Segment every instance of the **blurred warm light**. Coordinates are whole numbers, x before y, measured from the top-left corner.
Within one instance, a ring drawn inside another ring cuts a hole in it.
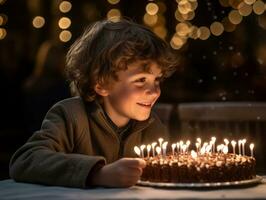
[[[186,23],[178,23],[176,26],[176,32],[179,36],[184,37],[188,35],[190,31],[190,28],[188,24]]]
[[[176,10],[175,12],[175,16],[176,20],[180,22],[184,22],[186,19],[182,16],[185,16],[178,11],[180,10]]]
[[[207,40],[210,36],[210,31],[208,27],[202,26],[198,28],[198,34],[200,39],[203,40]]]
[[[167,8],[164,2],[158,2],[157,4],[159,8],[160,12],[160,13],[164,13],[167,9]]]
[[[258,22],[259,26],[265,29],[266,29],[266,13],[263,14],[259,16],[258,17]]]
[[[183,19],[187,20],[191,20],[195,17],[195,13],[196,12],[192,11],[186,14],[184,14],[182,15]]]
[[[170,44],[173,49],[179,49],[185,44],[186,40],[180,37],[176,34],[172,37],[172,38],[170,42]]]
[[[241,16],[240,14],[237,10],[233,10],[229,13],[228,17],[231,23],[234,24],[240,24],[242,20],[243,16],[242,18],[242,14]]]
[[[33,19],[32,23],[35,28],[42,28],[43,27],[45,23],[45,19],[41,16],[37,16]]]
[[[180,13],[185,14],[190,13],[188,12],[192,11],[192,6],[190,2],[186,0],[181,0],[178,4],[178,9]]]
[[[198,31],[198,27],[196,26],[191,26],[190,29],[189,33],[189,37],[193,39],[198,39],[200,35],[200,31]]]
[[[108,2],[109,3],[113,5],[117,4],[121,1],[119,0],[107,0]]]
[[[154,15],[158,13],[159,9],[158,5],[154,3],[148,3],[146,6],[146,12],[150,15]]]
[[[6,1],[7,0],[0,0],[0,4],[3,5]]]
[[[243,1],[241,0],[229,0],[229,4],[232,8],[237,9],[241,3]]]
[[[6,37],[7,33],[6,29],[4,28],[0,28],[0,40],[4,39]]]
[[[61,29],[65,29],[69,28],[71,24],[71,20],[67,17],[63,17],[59,19],[61,20],[58,21],[58,25]]]
[[[153,32],[159,37],[163,39],[165,39],[166,35],[167,35],[167,31],[165,27],[163,26],[157,26],[153,28]]]
[[[236,29],[236,25],[231,23],[229,19],[226,17],[222,20],[223,27],[224,25],[224,30],[227,32],[231,32],[235,30]]]
[[[165,25],[166,21],[164,16],[160,14],[156,15],[158,16],[157,24],[164,25]]]
[[[146,12],[143,18],[144,23],[149,26],[153,26],[157,23],[158,19],[158,15],[150,15],[147,13]]]
[[[256,1],[253,5],[253,10],[255,14],[259,15],[263,14],[265,10],[264,6],[264,2],[263,2],[260,0]]]
[[[256,0],[244,0],[245,3],[249,5],[253,5],[251,4],[255,3]]]
[[[0,24],[1,26],[6,24],[8,20],[8,19],[7,15],[3,14],[0,14]]]
[[[72,6],[71,2],[67,1],[62,1],[59,6],[59,10],[64,13],[66,13],[70,11],[72,7]]]
[[[218,36],[222,34],[224,30],[224,28],[222,24],[223,23],[217,22],[213,22],[210,27],[211,33],[216,36]]]
[[[256,55],[257,53],[256,57],[257,55],[257,61],[261,64],[259,65],[264,65],[265,67],[266,63],[266,46],[261,46],[257,48],[257,50]]]
[[[252,6],[247,4],[243,2],[238,6],[239,13],[243,16],[247,16],[251,14],[252,12]]]
[[[118,21],[120,18],[121,17],[121,13],[119,9],[112,9],[108,11],[107,16],[108,19],[114,21]]]
[[[229,1],[227,0],[219,0],[219,3],[224,7],[229,7],[230,5],[229,6]]]
[[[60,41],[64,42],[68,42],[71,38],[72,36],[71,32],[67,30],[63,30],[59,35],[59,37]]]
[[[191,8],[193,11],[197,9],[198,5],[198,4],[197,0],[192,1],[190,0]]]

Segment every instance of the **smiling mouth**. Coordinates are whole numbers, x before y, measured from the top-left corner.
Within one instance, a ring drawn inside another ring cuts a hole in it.
[[[152,104],[153,103],[136,103],[139,105],[144,107],[151,108]]]

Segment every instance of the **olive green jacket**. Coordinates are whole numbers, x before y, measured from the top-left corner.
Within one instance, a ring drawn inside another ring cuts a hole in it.
[[[88,175],[96,164],[100,163],[104,164],[113,162],[122,157],[136,157],[133,150],[135,145],[146,144],[155,141],[160,137],[167,138],[166,128],[153,113],[148,120],[139,122],[135,121],[130,130],[126,135],[116,133],[114,129],[107,119],[101,106],[95,102],[84,103],[80,97],[74,97],[58,102],[49,110],[44,119],[40,130],[35,132],[29,140],[20,148],[15,153],[11,159],[10,164],[10,177],[17,181],[63,186],[85,188]]]

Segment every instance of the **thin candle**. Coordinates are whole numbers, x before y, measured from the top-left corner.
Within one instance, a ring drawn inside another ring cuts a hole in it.
[[[157,142],[153,142],[151,146],[152,146],[152,154],[153,152],[152,156],[155,157],[155,147],[157,144]]]
[[[231,143],[231,144],[233,148],[233,154],[235,154],[235,151],[236,141],[232,140]]]
[[[147,148],[147,156],[149,159],[150,155],[151,145],[149,143],[146,148]]]
[[[162,146],[163,152],[163,156],[166,156],[167,144],[169,143],[167,141],[163,143]]]
[[[174,156],[175,155],[175,151],[176,145],[174,142],[171,146],[172,148],[172,155]]]
[[[156,152],[159,157],[161,154],[161,149],[158,145],[156,148]]]
[[[140,147],[141,151],[141,155],[143,159],[144,157],[144,150],[146,146],[147,145],[141,145]]]
[[[162,149],[162,146],[163,138],[160,138],[158,139],[160,148]]]
[[[199,153],[199,148],[200,144],[198,143],[196,143],[195,146],[196,146],[197,154]]]
[[[242,142],[242,151],[244,157],[245,155],[245,147],[246,139],[243,139]]]
[[[199,144],[199,148],[201,148],[201,138],[198,138],[196,139]]]
[[[134,147],[134,151],[140,158],[141,156],[141,151],[140,151],[139,147],[135,146]]]
[[[215,147],[216,137],[211,137],[212,145],[213,148],[212,149],[213,153],[215,153]]]
[[[242,141],[240,140],[238,140],[238,147],[239,155],[241,155],[241,145]]]
[[[251,157],[254,157],[253,148],[254,150],[254,144],[252,142],[250,145]]]

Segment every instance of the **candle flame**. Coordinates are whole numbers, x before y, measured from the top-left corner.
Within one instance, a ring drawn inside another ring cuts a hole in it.
[[[147,151],[149,152],[151,149],[151,145],[149,143],[147,146]]]
[[[161,153],[161,149],[158,145],[156,148],[156,151],[159,156]]]
[[[141,145],[140,148],[142,152],[145,148],[147,146],[145,145]]]
[[[134,149],[135,152],[139,157],[141,154],[139,147],[135,146]]]
[[[236,141],[232,140],[231,143],[233,147],[236,145]]]
[[[157,142],[154,142],[151,144],[152,146],[153,149],[157,144]]]
[[[246,139],[243,139],[242,142],[242,144],[245,144],[246,143]]]
[[[176,148],[176,144],[174,142],[171,146],[173,150]]]
[[[227,154],[228,152],[228,146],[225,145],[222,150],[224,154]]]
[[[211,141],[215,142],[216,141],[216,137],[211,137]]]
[[[197,158],[197,154],[193,149],[191,152],[191,155],[193,159]]]
[[[164,139],[163,138],[159,138],[158,140],[160,144],[162,143]]]
[[[250,145],[250,149],[253,150],[254,146],[254,144],[252,142]]]
[[[187,147],[188,146],[191,144],[190,140],[187,140],[186,143]]]
[[[224,141],[224,142],[227,146],[229,144],[229,140],[225,138]]]
[[[162,148],[165,149],[167,148],[168,142],[166,141],[162,144]]]
[[[199,144],[201,144],[201,138],[198,138],[196,139]]]

